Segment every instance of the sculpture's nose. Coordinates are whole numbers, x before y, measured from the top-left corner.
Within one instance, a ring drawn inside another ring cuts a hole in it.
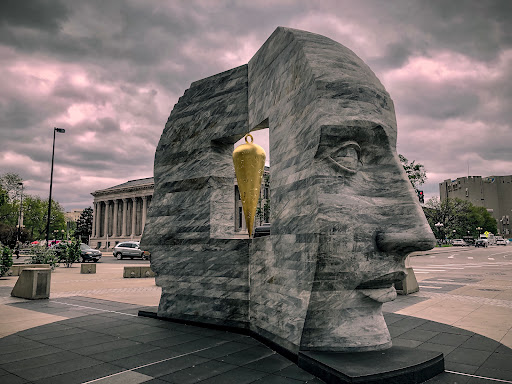
[[[416,251],[422,251],[432,249],[435,245],[435,239],[427,223],[413,227],[403,232],[398,232],[384,231],[377,233],[376,240],[378,249],[383,252],[405,256],[410,253]],[[426,221],[423,217],[421,221]]]

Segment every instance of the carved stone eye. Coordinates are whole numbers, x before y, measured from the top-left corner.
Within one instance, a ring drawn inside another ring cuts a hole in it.
[[[330,155],[328,159],[333,167],[337,170],[344,171],[342,172],[356,173],[361,163],[360,156],[361,150],[358,144],[354,142],[347,142],[339,149]]]

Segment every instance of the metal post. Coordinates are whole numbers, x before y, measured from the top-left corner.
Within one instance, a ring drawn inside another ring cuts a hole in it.
[[[50,222],[51,210],[52,192],[53,174],[54,160],[55,140],[56,132],[62,133],[66,133],[64,129],[54,127],[53,136],[52,156],[51,169],[50,190],[49,194],[48,211],[47,216],[46,237],[46,245],[48,248],[49,244],[49,240]]]

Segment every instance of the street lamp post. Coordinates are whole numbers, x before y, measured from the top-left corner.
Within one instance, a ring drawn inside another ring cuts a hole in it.
[[[23,197],[23,184],[24,183],[20,182],[17,184],[21,186],[20,204],[20,208],[18,220],[18,225],[16,239],[16,257],[19,258],[20,247],[19,242],[21,232],[22,222],[22,217]]]
[[[434,225],[437,229],[438,230],[438,234],[441,240],[442,240],[442,229],[444,226],[444,224],[439,222],[438,222],[435,224]]]
[[[50,224],[51,208],[52,194],[53,172],[54,160],[55,140],[56,132],[61,133],[65,133],[65,129],[54,127],[53,136],[52,157],[51,169],[50,188],[49,194],[48,211],[47,219],[46,234],[46,240],[47,248],[49,245],[49,240]]]
[[[480,237],[480,233],[483,228],[481,227],[477,227],[476,229],[478,232],[478,237]]]

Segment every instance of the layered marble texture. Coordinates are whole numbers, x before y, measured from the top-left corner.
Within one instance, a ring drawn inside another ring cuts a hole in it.
[[[408,252],[432,248],[434,239],[396,153],[396,125],[393,103],[387,92],[368,66],[347,48],[325,37],[307,32],[278,27],[247,65],[193,83],[173,109],[159,143],[155,158],[155,191],[142,242],[152,253],[152,267],[158,275],[157,282],[163,291],[158,313],[162,316],[249,328],[294,353],[300,350],[359,351],[383,349],[391,346],[391,340],[381,312],[381,304],[394,298],[393,282],[405,276],[404,260]],[[233,167],[231,161],[232,144],[250,130],[269,127],[271,168],[272,236],[252,240],[235,238],[233,211]]]

